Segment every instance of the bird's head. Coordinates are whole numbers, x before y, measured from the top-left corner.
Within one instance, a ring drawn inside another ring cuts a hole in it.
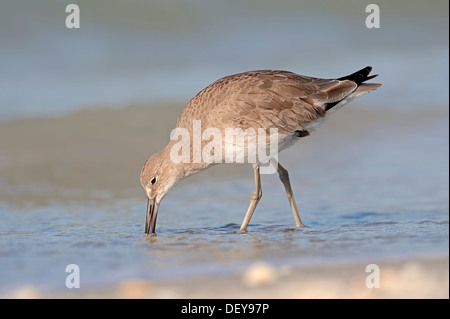
[[[151,156],[144,165],[141,172],[140,179],[141,184],[145,191],[148,199],[146,219],[145,232],[148,233],[155,233],[156,221],[159,206],[162,199],[172,187],[183,175],[183,170],[182,166],[173,163],[165,150],[163,150]]]

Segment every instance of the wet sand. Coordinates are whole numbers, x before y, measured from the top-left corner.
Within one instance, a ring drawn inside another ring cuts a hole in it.
[[[156,106],[139,105],[113,109],[99,108],[91,110],[83,110],[64,116],[13,120],[0,123],[0,201],[20,206],[29,203],[43,205],[56,201],[91,200],[110,198],[129,198],[140,192],[139,177],[140,169],[148,156],[161,149],[168,143],[170,131],[174,128],[184,107],[184,103],[170,103]],[[329,152],[330,157],[341,146],[350,145],[356,142],[389,139],[391,135],[404,135],[406,140],[409,134],[416,134],[420,130],[440,124],[448,115],[448,110],[443,108],[431,111],[391,112],[361,105],[357,106],[349,105],[335,114],[318,130],[298,144],[281,154],[284,163],[299,163],[303,166],[312,161],[318,166],[329,163],[320,158],[312,159],[312,154],[320,150]],[[233,179],[238,176],[252,176],[251,169],[245,166],[235,165],[221,165],[189,179],[195,181],[200,176],[207,178]]]
[[[67,290],[58,294],[45,294],[35,287],[31,286],[24,286],[3,297],[10,298],[151,298],[176,299],[181,298],[198,299],[241,299],[295,299],[366,298],[376,299],[395,298],[449,298],[449,259],[444,257],[432,257],[427,259],[391,261],[378,264],[380,271],[379,288],[370,288],[366,286],[366,279],[372,272],[366,272],[367,264],[362,263],[342,264],[331,266],[320,266],[296,268],[292,267],[275,267],[263,262],[256,262],[241,272],[227,276],[201,277],[191,277],[180,280],[155,281],[138,279],[129,279],[110,286],[99,289],[77,289]]]

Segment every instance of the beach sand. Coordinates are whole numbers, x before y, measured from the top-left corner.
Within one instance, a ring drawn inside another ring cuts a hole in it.
[[[241,272],[233,275],[208,277],[192,277],[176,280],[155,281],[138,279],[129,279],[110,286],[94,289],[73,289],[51,294],[41,292],[37,287],[29,286],[24,286],[3,297],[10,298],[152,298],[175,299],[181,298],[198,299],[286,299],[375,298],[449,298],[449,262],[448,257],[433,257],[421,259],[392,261],[379,264],[379,288],[370,288],[366,286],[367,277],[373,272],[366,272],[367,264],[357,263],[294,268],[295,267],[275,267],[263,262],[256,262]]]

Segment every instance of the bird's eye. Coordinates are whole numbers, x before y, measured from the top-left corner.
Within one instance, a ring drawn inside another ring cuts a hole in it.
[[[157,179],[156,176],[151,180],[151,183],[152,185],[155,184]]]

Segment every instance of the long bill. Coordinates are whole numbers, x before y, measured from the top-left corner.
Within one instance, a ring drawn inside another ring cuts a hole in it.
[[[159,202],[154,198],[152,199],[148,198],[145,229],[145,233],[149,234],[150,232],[153,234],[155,233],[157,214],[158,214]]]

